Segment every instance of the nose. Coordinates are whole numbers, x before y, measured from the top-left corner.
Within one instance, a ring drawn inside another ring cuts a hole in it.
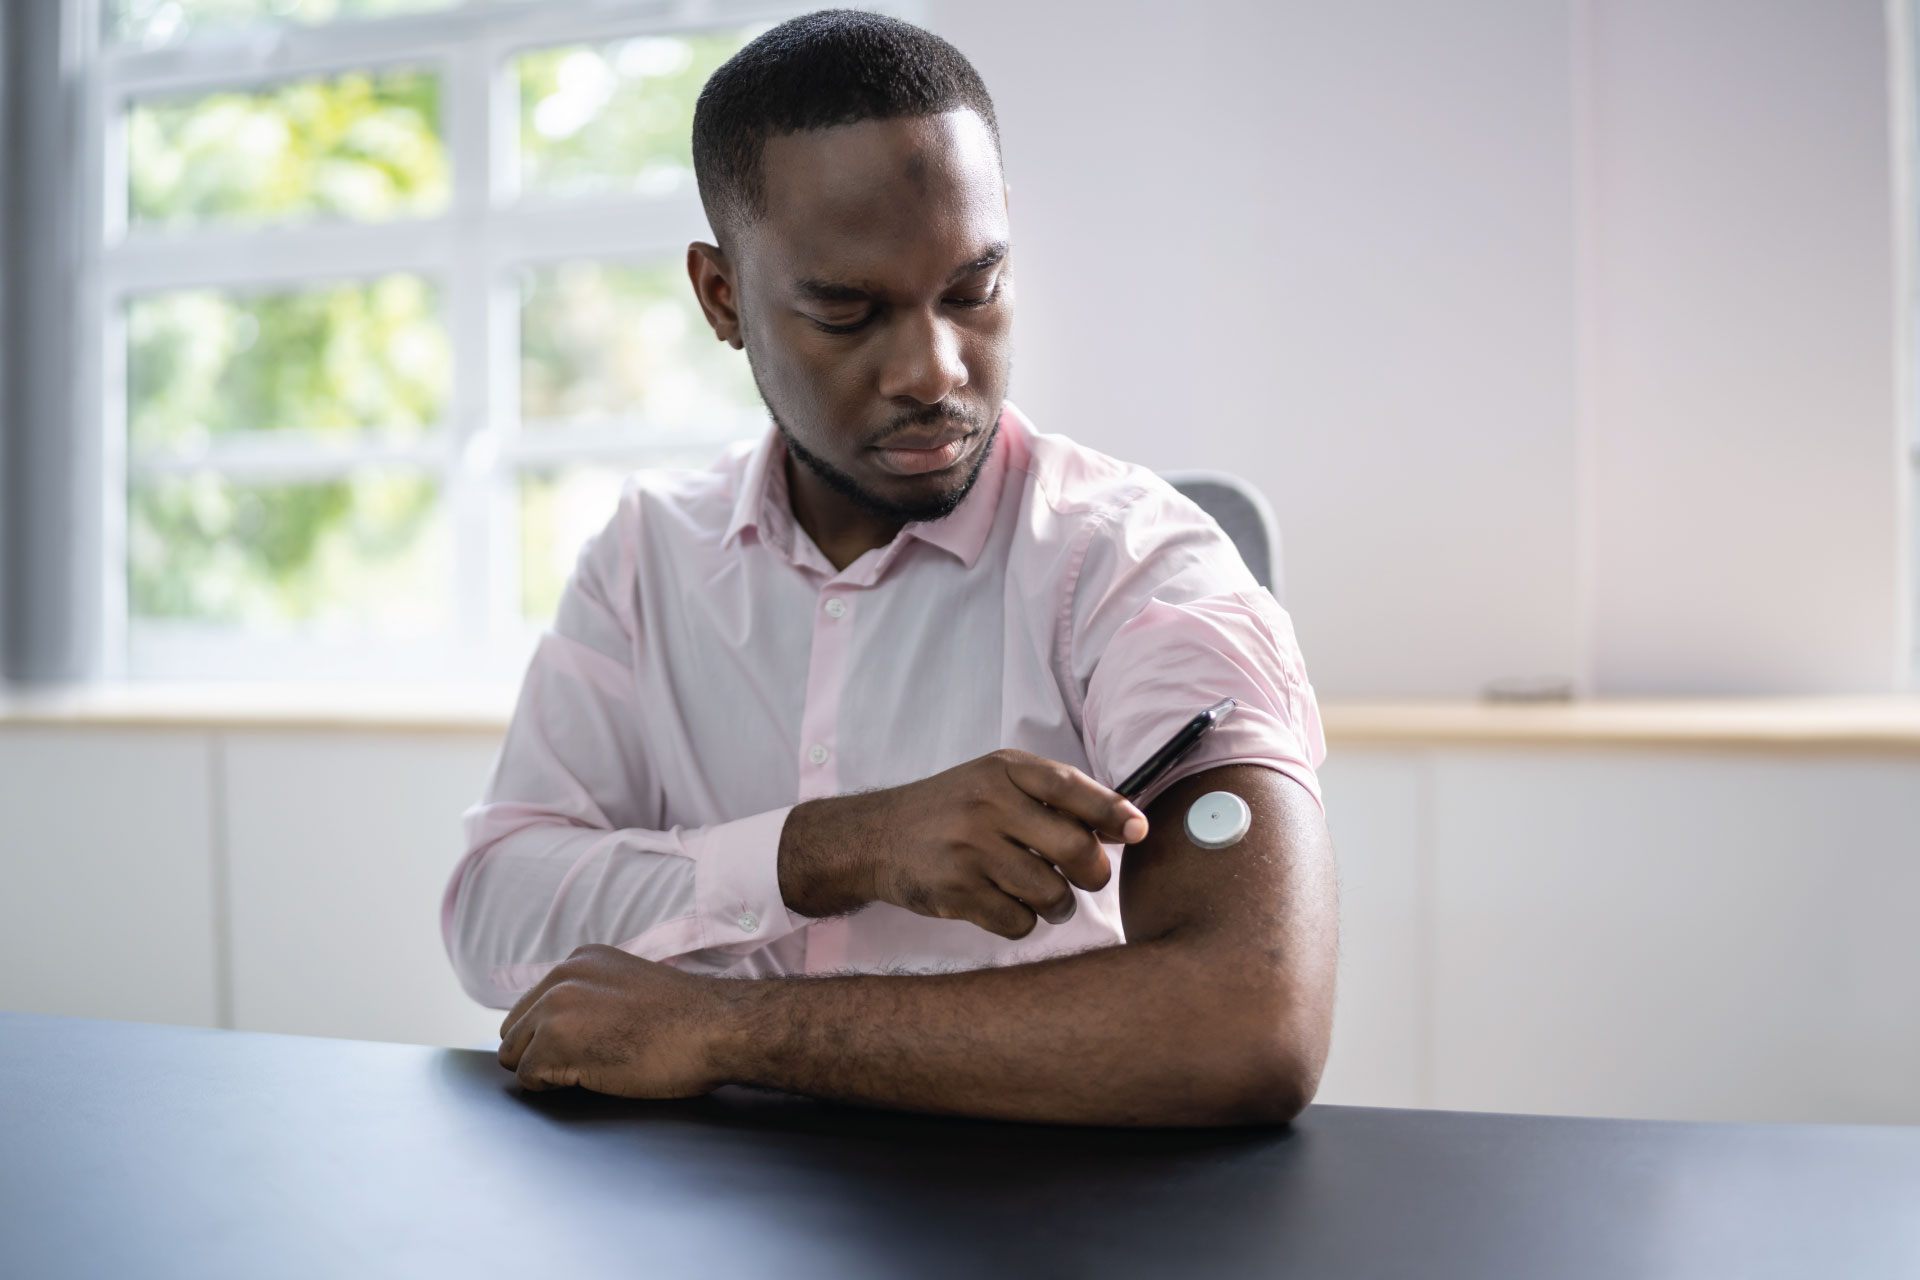
[[[961,350],[960,336],[952,324],[932,311],[916,310],[906,313],[894,327],[879,380],[880,393],[890,399],[907,398],[923,404],[937,404],[968,383],[968,374]]]

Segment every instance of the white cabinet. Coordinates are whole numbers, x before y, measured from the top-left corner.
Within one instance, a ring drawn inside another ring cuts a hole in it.
[[[443,949],[440,931],[440,896],[462,849],[460,816],[479,796],[497,744],[490,737],[386,732],[246,732],[224,737],[227,840],[231,890],[234,1026],[247,1029],[472,1047],[493,1038],[502,1014],[476,1005],[459,987]]]
[[[1681,1118],[1920,1122],[1920,759],[1908,756],[1566,750],[1440,752],[1433,761],[1434,1104],[1447,1107]]]
[[[1427,990],[1431,954],[1431,915],[1423,907],[1428,871],[1424,833],[1429,765],[1417,752],[1336,752],[1320,776],[1339,873],[1341,943],[1334,1039],[1318,1097],[1325,1102],[1414,1107],[1432,1105]]]
[[[219,1022],[218,890],[211,835],[208,734],[194,732],[124,731],[0,726],[0,1009],[209,1026]]]

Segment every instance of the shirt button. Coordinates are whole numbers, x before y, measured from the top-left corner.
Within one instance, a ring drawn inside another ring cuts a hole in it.
[[[825,602],[824,609],[828,616],[835,619],[841,618],[846,613],[846,605],[843,599],[834,596]]]
[[[825,764],[829,757],[829,751],[825,745],[816,743],[808,749],[808,759],[816,766]]]
[[[743,912],[738,918],[737,923],[744,932],[751,933],[756,932],[759,926],[759,920],[753,912]]]

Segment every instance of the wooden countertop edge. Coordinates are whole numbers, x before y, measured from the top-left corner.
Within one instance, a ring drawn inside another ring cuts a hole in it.
[[[1332,702],[1322,709],[1328,739],[1346,745],[1594,745],[1805,749],[1832,748],[1920,750],[1920,698],[1890,694],[1884,697],[1838,698],[1597,700],[1565,703],[1499,704],[1464,702]]]
[[[1713,700],[1602,700],[1563,703],[1495,704],[1464,701],[1325,701],[1321,711],[1327,738],[1336,746],[1591,745],[1789,749],[1841,748],[1920,751],[1920,697],[1892,695],[1883,697]],[[324,690],[131,688],[0,696],[0,727],[44,727],[246,731],[353,731],[496,736],[504,731],[511,708],[512,690],[480,689],[442,698],[422,698],[417,691],[356,691],[335,697]]]

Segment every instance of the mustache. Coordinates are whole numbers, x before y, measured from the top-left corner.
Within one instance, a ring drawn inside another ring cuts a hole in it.
[[[977,431],[984,426],[984,414],[978,410],[970,410],[958,404],[944,401],[901,414],[883,428],[871,434],[863,443],[863,447],[873,447],[909,428],[960,424]]]

